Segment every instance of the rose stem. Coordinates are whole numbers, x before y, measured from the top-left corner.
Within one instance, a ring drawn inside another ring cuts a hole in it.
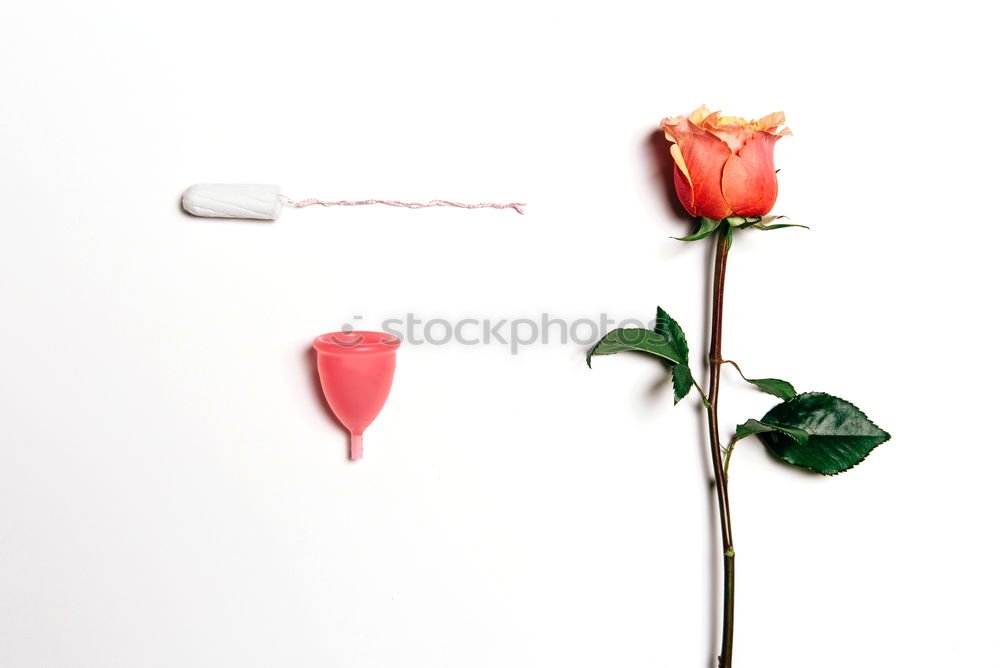
[[[712,302],[712,319],[709,358],[710,380],[708,399],[708,410],[710,445],[715,478],[721,528],[724,563],[724,599],[722,641],[719,668],[731,668],[732,662],[734,607],[735,554],[733,544],[728,495],[727,475],[724,469],[719,435],[718,416],[718,397],[721,365],[723,361],[721,347],[724,284],[729,245],[727,223],[723,223],[718,232]]]

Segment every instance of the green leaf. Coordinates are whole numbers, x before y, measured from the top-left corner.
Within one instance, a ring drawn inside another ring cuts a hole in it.
[[[796,443],[803,446],[808,444],[809,434],[803,430],[794,428],[768,425],[756,420],[752,419],[737,427],[735,442],[750,435],[767,433],[778,431],[785,434],[795,440]]]
[[[761,390],[767,393],[775,396],[783,400],[790,400],[796,396],[796,392],[793,386],[788,382],[780,379],[770,378],[764,378],[762,379],[744,379],[748,382],[756,386]]]
[[[660,307],[657,307],[656,319],[654,331],[667,339],[669,344],[680,354],[681,360],[675,364],[664,360],[664,365],[672,368],[674,395],[674,404],[682,400],[689,392],[693,384],[693,379],[689,365],[689,348],[683,330],[675,320]]]
[[[750,419],[736,428],[736,436],[734,440],[739,440],[748,436],[759,433],[764,433],[773,431],[773,428],[758,421],[759,420]]]
[[[690,391],[693,384],[693,377],[690,368],[687,364],[677,364],[673,369],[674,404],[679,403]]]
[[[636,328],[623,329],[619,328],[608,333],[588,352],[587,363],[590,367],[592,355],[607,355],[625,351],[636,351],[649,353],[675,363],[681,363],[683,357],[670,343],[667,337],[649,330]]]
[[[676,239],[683,241],[695,241],[706,237],[712,233],[718,228],[722,221],[701,217],[696,220],[699,224],[699,229],[691,235],[684,237],[673,237]]]
[[[771,453],[789,463],[827,475],[833,475],[850,469],[865,459],[875,447],[890,439],[890,435],[876,425],[860,410],[849,402],[825,393],[803,393],[772,408],[759,421],[751,420],[737,428],[737,438],[756,433]]]
[[[743,374],[742,370],[736,362],[730,360],[726,360],[722,363],[728,363],[732,365],[746,382],[753,384],[763,391],[778,397],[784,400],[788,400],[796,396],[796,392],[791,384],[786,381],[774,378],[752,379],[748,378]]]
[[[668,314],[661,307],[657,307],[656,318],[654,329],[656,333],[666,337],[671,346],[682,356],[680,363],[684,364],[688,364],[689,349],[685,334],[679,324]]]

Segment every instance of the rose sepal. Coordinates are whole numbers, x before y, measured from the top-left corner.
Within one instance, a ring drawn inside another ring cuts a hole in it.
[[[694,220],[699,226],[696,232],[686,237],[672,237],[675,239],[686,242],[695,241],[702,239],[710,235],[717,230],[723,221],[704,217],[698,217]]]

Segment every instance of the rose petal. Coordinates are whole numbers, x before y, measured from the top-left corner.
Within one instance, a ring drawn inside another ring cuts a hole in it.
[[[722,189],[725,197],[731,205],[733,214],[741,216],[766,215],[774,205],[777,195],[777,181],[774,168],[773,152],[775,143],[782,135],[758,130],[745,144],[741,150],[726,163],[722,177]]]
[[[670,147],[670,153],[674,160],[674,180],[675,190],[681,203],[688,212],[693,216],[697,216],[694,204],[694,196],[688,172],[678,145],[674,142]]]
[[[687,116],[690,122],[695,125],[701,127],[705,119],[712,113],[706,105],[702,105]]]
[[[715,135],[727,143],[733,153],[737,152],[752,135],[755,130],[755,126],[746,122],[743,118],[722,116],[720,110],[707,115],[699,126]]]
[[[724,126],[731,125],[745,126],[749,124],[742,117],[722,116],[722,111],[716,111],[707,116],[701,126],[710,130]]]
[[[710,132],[721,139],[726,142],[732,152],[735,153],[741,149],[749,138],[753,136],[754,128],[749,125],[727,124],[711,128],[707,128]]]
[[[724,141],[706,130],[699,128],[683,117],[665,119],[661,124],[667,138],[676,143],[682,158],[680,163],[675,160],[675,184],[683,204],[688,195],[681,190],[690,185],[692,205],[684,207],[693,215],[717,219],[725,218],[733,212],[723,194],[722,181],[723,168],[733,153]]]
[[[785,123],[785,117],[784,112],[778,111],[767,115],[756,121],[753,121],[752,125],[758,130],[762,130],[770,132],[775,132],[779,127]],[[780,134],[790,134],[790,131],[784,131]]]

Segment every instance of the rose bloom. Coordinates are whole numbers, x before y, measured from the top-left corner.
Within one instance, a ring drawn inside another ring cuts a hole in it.
[[[773,158],[774,145],[780,137],[791,134],[789,129],[777,130],[785,121],[783,112],[775,112],[760,119],[747,122],[743,118],[721,116],[721,111],[712,112],[704,105],[686,117],[665,118],[660,125],[671,144],[670,151],[675,163],[674,184],[681,203],[690,214],[718,220],[731,216],[762,216],[771,211],[777,196],[777,183]]]

